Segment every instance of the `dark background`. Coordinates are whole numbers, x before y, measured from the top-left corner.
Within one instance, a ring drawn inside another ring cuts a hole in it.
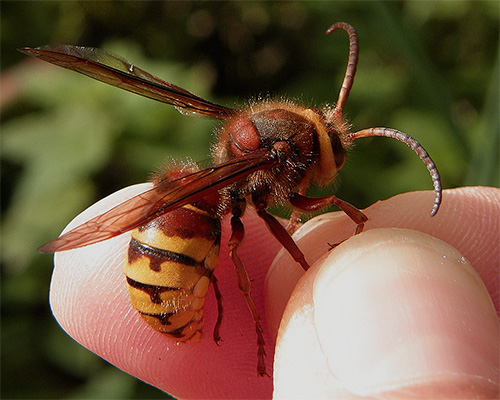
[[[62,331],[50,314],[48,295],[53,257],[36,253],[36,248],[56,236],[75,215],[99,199],[130,184],[146,181],[150,172],[172,157],[191,157],[196,160],[207,159],[216,121],[183,116],[170,107],[105,85],[66,70],[35,62],[15,50],[19,47],[61,43],[100,47],[118,53],[143,69],[216,102],[234,107],[266,93],[318,105],[336,101],[347,63],[349,38],[342,30],[327,36],[323,33],[332,23],[343,20],[352,24],[359,31],[360,59],[353,90],[344,110],[356,130],[376,126],[388,126],[411,134],[425,146],[440,169],[445,189],[465,185],[499,185],[498,149],[499,127],[499,67],[498,63],[499,5],[497,1],[357,2],[28,2],[1,1],[1,208],[2,212],[1,285],[1,367],[2,398],[162,398],[166,395],[128,376],[78,345]],[[401,192],[432,188],[430,177],[416,155],[404,145],[389,139],[373,138],[358,141],[334,186],[337,195],[361,208]]]

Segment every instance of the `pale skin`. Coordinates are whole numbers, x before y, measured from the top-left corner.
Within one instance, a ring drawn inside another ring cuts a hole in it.
[[[179,344],[150,328],[130,305],[122,267],[130,234],[126,234],[94,245],[57,254],[50,295],[52,310],[59,323],[75,340],[123,370],[179,398],[354,398],[390,397],[395,398],[499,398],[499,284],[500,190],[492,188],[465,188],[445,191],[441,210],[434,218],[429,217],[433,196],[432,192],[407,193],[375,204],[364,211],[369,218],[363,233],[347,240],[333,250],[327,245],[341,242],[353,233],[356,225],[340,212],[319,218],[299,229],[295,236],[311,267],[306,273],[282,251],[269,269],[281,247],[250,208],[243,220],[247,234],[239,252],[252,280],[252,295],[263,320],[267,370],[273,378],[256,376],[257,349],[254,323],[238,286],[233,266],[228,255],[229,224],[224,221],[221,254],[216,271],[225,309],[221,330],[221,347],[212,342],[212,331],[217,315],[214,293],[210,290],[206,302],[204,338],[201,342]],[[69,225],[74,226],[145,189],[147,185],[137,185],[118,192],[89,208]],[[282,313],[293,290],[291,301]]]

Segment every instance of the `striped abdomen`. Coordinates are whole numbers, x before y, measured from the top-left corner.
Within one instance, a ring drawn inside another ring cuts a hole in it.
[[[132,304],[153,328],[169,335],[179,341],[200,340],[203,323],[203,309],[205,299],[219,255],[221,230],[220,221],[217,215],[218,197],[212,195],[213,199],[204,199],[194,204],[186,205],[159,217],[149,223],[134,230],[129,247],[125,270]]]

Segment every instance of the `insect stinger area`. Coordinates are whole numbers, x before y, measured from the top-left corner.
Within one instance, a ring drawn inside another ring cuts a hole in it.
[[[336,205],[352,219],[354,234],[362,232],[367,216],[355,207],[333,195],[317,198],[305,196],[306,190],[313,183],[328,185],[334,181],[346,158],[347,151],[354,140],[365,137],[380,136],[396,139],[408,145],[421,159],[430,173],[436,193],[431,215],[438,213],[442,197],[440,176],[434,161],[419,142],[407,134],[392,128],[376,127],[350,133],[350,125],[343,117],[343,110],[352,87],[358,63],[359,48],[357,32],[350,24],[339,22],[328,28],[327,35],[339,29],[348,32],[350,47],[347,68],[335,107],[309,107],[289,101],[260,101],[239,110],[213,103],[189,91],[152,75],[118,56],[100,49],[67,45],[19,49],[24,53],[142,96],[172,105],[187,115],[197,114],[223,121],[213,148],[213,167],[202,169],[190,162],[180,162],[165,169],[155,179],[153,188],[140,194],[89,220],[41,247],[41,252],[55,252],[69,250],[99,242],[132,230],[132,237],[128,251],[124,258],[124,269],[132,303],[144,320],[155,329],[179,343],[202,338],[204,300],[211,285],[215,291],[219,315],[212,335],[218,344],[223,313],[222,300],[215,273],[221,243],[221,219],[226,215],[231,216],[230,257],[235,267],[239,285],[251,313],[257,336],[257,374],[267,376],[264,334],[259,311],[253,300],[249,275],[239,253],[239,247],[245,236],[245,229],[241,219],[248,204],[252,206],[274,236],[306,271],[309,267],[306,257],[291,236],[302,214]],[[274,204],[290,204],[294,210],[287,230],[268,210]]]

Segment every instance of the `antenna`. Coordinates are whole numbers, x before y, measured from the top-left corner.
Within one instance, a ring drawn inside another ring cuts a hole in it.
[[[348,63],[345,75],[334,112],[338,117],[342,117],[342,110],[348,98],[352,87],[355,74],[357,69],[359,50],[358,38],[356,30],[349,24],[344,22],[338,22],[331,26],[326,32],[327,35],[338,29],[343,29],[349,34],[350,46],[350,50]]]
[[[370,128],[348,134],[346,138],[349,143],[360,138],[378,136],[392,138],[404,143],[414,151],[425,164],[432,178],[435,191],[435,196],[434,205],[430,215],[434,216],[437,212],[440,206],[442,199],[442,188],[440,174],[434,162],[428,153],[418,141],[409,135],[403,132],[394,129],[378,127],[376,128]]]

